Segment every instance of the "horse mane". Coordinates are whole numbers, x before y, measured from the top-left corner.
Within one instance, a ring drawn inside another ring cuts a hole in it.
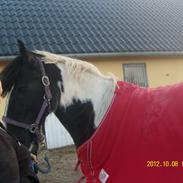
[[[3,89],[2,96],[5,97],[11,90],[11,89],[16,81],[18,75],[21,69],[22,62],[19,60],[22,58],[18,57],[17,58],[5,67],[5,68],[0,74],[0,80],[2,81],[3,85]]]
[[[88,72],[93,74],[94,75],[104,79],[111,80],[114,84],[118,83],[116,81],[116,77],[111,73],[110,73],[107,75],[102,74],[98,69],[98,68],[94,66],[94,65],[82,60],[72,58],[56,54],[51,53],[49,52],[36,50],[36,51],[33,52],[35,53],[42,56],[42,58],[46,65],[47,64],[58,64],[60,63],[65,65],[67,71],[70,74],[74,75],[74,77],[80,78],[84,75],[82,74]],[[17,56],[11,63],[6,66],[4,70],[0,73],[0,79],[3,83],[3,91],[2,95],[3,97],[7,95],[11,90],[11,89],[16,81],[18,74],[19,74],[22,67],[22,63],[23,63],[20,56]]]
[[[104,79],[111,80],[115,83],[116,83],[116,77],[114,74],[110,73],[107,75],[102,74],[98,69],[98,68],[94,66],[94,65],[82,60],[72,58],[56,54],[51,53],[49,52],[36,50],[35,53],[36,53],[43,56],[43,61],[47,64],[55,64],[60,63],[65,65],[67,72],[73,73],[75,77],[80,78],[83,73],[88,72],[100,77]]]

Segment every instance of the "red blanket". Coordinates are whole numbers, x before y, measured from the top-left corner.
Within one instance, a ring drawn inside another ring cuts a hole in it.
[[[77,149],[78,158],[81,162],[81,168],[85,176],[88,183],[161,183],[183,183],[183,84],[179,84],[171,86],[162,87],[154,89],[147,89],[123,82],[118,82],[119,88],[115,90],[115,95],[112,103],[101,124],[91,138]]]

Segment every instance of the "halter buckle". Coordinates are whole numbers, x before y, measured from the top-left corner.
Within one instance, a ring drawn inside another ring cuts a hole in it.
[[[44,75],[43,77],[42,75],[42,82],[44,86],[49,86],[50,84],[50,82],[48,76]]]
[[[34,132],[35,134],[38,129],[38,125],[36,124],[31,124],[30,128],[29,129],[30,132],[34,134]]]

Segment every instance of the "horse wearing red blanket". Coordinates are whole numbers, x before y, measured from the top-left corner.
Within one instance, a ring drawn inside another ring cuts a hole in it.
[[[46,116],[52,111],[68,131],[72,137],[77,149],[77,154],[81,164],[81,168],[86,178],[87,183],[183,183],[183,89],[183,84],[179,84],[157,88],[155,89],[143,88],[123,82],[116,83],[115,77],[103,74],[93,65],[83,61],[41,51],[33,52],[27,50],[23,43],[19,42],[20,55],[6,67],[0,75],[3,89],[3,95],[9,93],[6,119],[32,126],[38,117],[39,125],[33,130],[24,129],[8,124],[7,128],[19,138],[23,133],[29,147],[33,136],[34,137],[44,124]],[[35,130],[36,134],[32,134]]]
[[[141,183],[174,183],[172,182],[181,183],[183,180],[183,99],[183,84],[180,84],[152,89],[143,88],[130,84],[122,82],[119,82],[112,102],[100,125],[91,138],[80,147],[79,147],[77,151],[81,164],[82,171],[87,178],[87,183],[91,183],[95,182],[99,183],[103,182],[118,183],[132,183],[136,182]]]

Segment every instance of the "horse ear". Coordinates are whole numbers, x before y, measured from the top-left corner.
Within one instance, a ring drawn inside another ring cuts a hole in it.
[[[20,55],[26,59],[30,60],[28,59],[30,59],[30,54],[26,47],[25,46],[24,42],[20,41],[22,40],[17,40],[18,45],[19,49]]]

